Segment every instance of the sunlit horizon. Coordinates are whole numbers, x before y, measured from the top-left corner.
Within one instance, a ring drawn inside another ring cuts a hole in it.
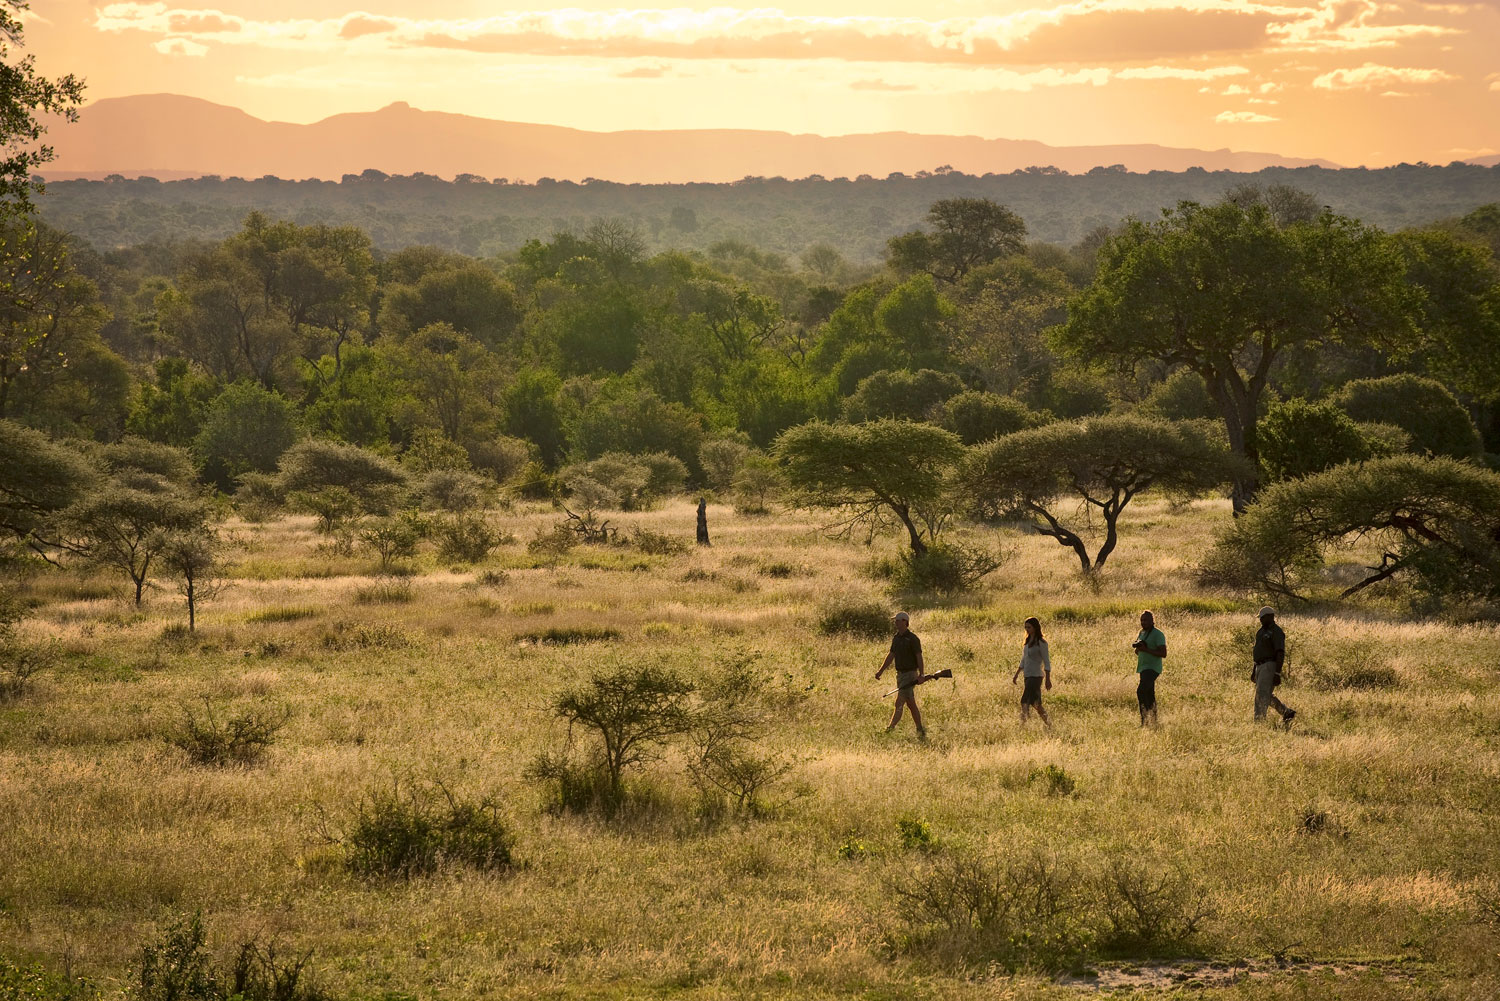
[[[44,2],[35,3],[27,28],[28,48],[46,73],[76,72],[88,79],[87,101],[149,93],[181,94],[244,110],[259,119],[303,124],[403,102],[420,109],[597,131],[727,128],[835,135],[893,131],[1035,140],[1057,146],[1132,144],[1255,151],[1368,166],[1491,156],[1500,151],[1500,74],[1491,50],[1500,34],[1500,5],[1493,2],[1235,2],[1231,0],[1032,0],[983,5],[957,0],[912,4],[789,3],[775,9],[690,6],[644,9],[578,4],[511,9],[465,0],[348,3],[332,0],[190,3]]]

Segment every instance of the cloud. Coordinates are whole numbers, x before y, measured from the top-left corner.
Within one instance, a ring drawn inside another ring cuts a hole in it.
[[[1246,95],[1251,93],[1250,89],[1244,86],[1237,84],[1233,84],[1228,87],[1222,92],[1223,96],[1233,96]]]
[[[1226,124],[1253,123],[1262,123],[1278,121],[1276,118],[1251,111],[1223,111],[1214,118],[1215,123]]]
[[[669,73],[669,67],[662,65],[640,66],[618,72],[614,75],[618,78],[627,79],[641,79],[666,77]]]
[[[1458,78],[1440,69],[1406,68],[1385,66],[1367,62],[1360,67],[1335,69],[1313,79],[1313,88],[1328,90],[1374,90],[1400,85],[1417,85],[1447,82]]]
[[[352,44],[390,49],[454,49],[487,54],[616,58],[835,60],[850,62],[912,62],[980,66],[1113,64],[1238,52],[1339,50],[1395,46],[1405,40],[1453,33],[1456,29],[1430,24],[1385,23],[1395,9],[1382,0],[1313,0],[1312,4],[1261,0],[1067,0],[1061,4],[996,15],[929,20],[916,17],[794,15],[772,8],[516,10],[473,18],[376,17],[356,10],[336,17],[263,20],[207,9],[170,8],[164,3],[110,3],[95,11],[94,28],[108,32],[136,31],[197,41],[333,50]]]
[[[153,44],[153,48],[161,54],[191,57],[203,57],[209,50],[208,46],[191,40],[180,38],[161,39]]]
[[[351,40],[374,34],[384,34],[395,30],[398,26],[396,22],[386,18],[372,17],[358,13],[345,19],[338,33],[340,38]]]
[[[861,91],[904,92],[912,92],[918,90],[917,84],[906,84],[894,83],[882,80],[856,80],[850,85],[851,89]]]

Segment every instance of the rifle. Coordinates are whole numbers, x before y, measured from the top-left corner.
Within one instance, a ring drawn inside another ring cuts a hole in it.
[[[944,669],[935,673],[926,675],[920,678],[913,687],[930,681],[945,678],[953,678],[953,673],[951,669]],[[902,689],[898,688],[886,693],[882,698],[892,696]]]

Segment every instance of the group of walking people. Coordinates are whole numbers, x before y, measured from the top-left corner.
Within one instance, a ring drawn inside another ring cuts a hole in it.
[[[920,639],[910,628],[910,615],[900,610],[893,617],[895,631],[888,654],[874,676],[877,680],[894,665],[897,679],[896,702],[887,732],[895,729],[908,709],[920,738],[926,740],[926,729],[914,694],[917,687],[931,677],[926,671]],[[1273,690],[1280,684],[1286,661],[1285,633],[1275,621],[1276,611],[1267,605],[1258,612],[1261,628],[1256,632],[1251,657],[1253,665],[1250,676],[1255,686],[1254,719],[1263,720],[1273,707],[1286,725],[1298,714],[1279,700]],[[1025,679],[1020,702],[1021,723],[1026,724],[1033,709],[1048,730],[1052,723],[1043,704],[1042,691],[1052,689],[1050,652],[1039,620],[1034,616],[1024,620],[1025,637],[1012,683]],[[1156,685],[1168,654],[1165,634],[1156,625],[1153,612],[1146,610],[1140,614],[1140,630],[1130,647],[1136,653],[1137,695],[1141,727],[1157,725]]]

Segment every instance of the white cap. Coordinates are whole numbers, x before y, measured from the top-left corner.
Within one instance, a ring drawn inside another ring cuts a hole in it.
[[[891,617],[895,620],[902,620],[909,621],[910,617],[906,611],[898,611]]]
[[[1276,613],[1272,607],[1268,606],[1263,606],[1258,613],[1258,618],[1274,617]]]

